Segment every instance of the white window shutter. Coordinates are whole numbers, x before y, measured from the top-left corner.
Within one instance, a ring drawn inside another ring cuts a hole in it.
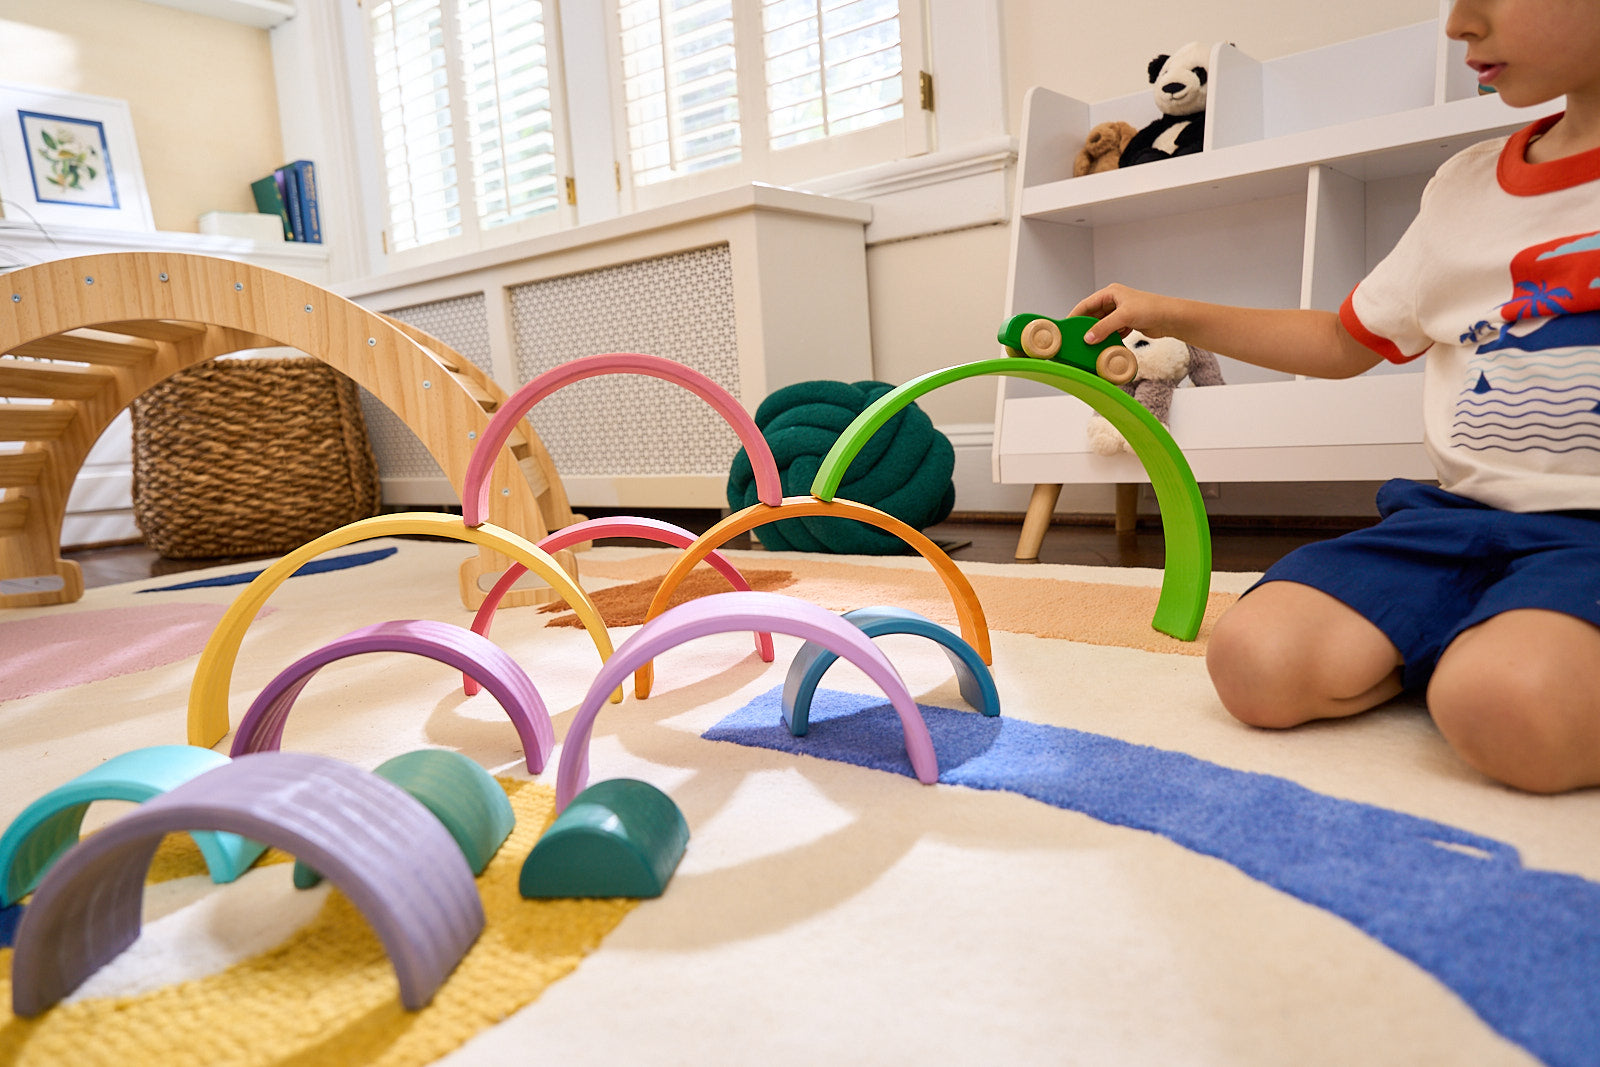
[[[441,0],[380,0],[371,10],[372,46],[389,220],[389,248],[403,250],[459,235],[462,229]]]
[[[769,143],[774,150],[900,120],[904,114],[900,6],[895,0],[763,0],[763,38]]]
[[[561,202],[543,4],[529,0],[460,0],[458,11],[463,88],[461,96],[468,132],[476,217],[481,227],[491,228],[555,210]]]
[[[633,182],[643,185],[739,161],[742,143],[732,0],[618,0],[623,110]]]
[[[792,183],[927,152],[932,123],[919,104],[919,75],[924,61],[922,0],[611,0],[617,84],[620,88],[619,143],[636,209],[748,181]]]
[[[371,7],[369,26],[387,197],[388,252],[405,262],[408,253],[427,247],[428,257],[481,247],[485,234],[506,226],[505,239],[526,235],[529,221],[544,218],[547,229],[556,226],[565,195],[557,95],[552,90],[553,55],[546,36],[552,4],[531,0],[380,0]]]

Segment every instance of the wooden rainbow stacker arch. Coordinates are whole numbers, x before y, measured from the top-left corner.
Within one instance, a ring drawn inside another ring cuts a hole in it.
[[[472,449],[507,395],[487,375],[436,338],[291,276],[230,260],[179,253],[127,252],[59,260],[10,272],[0,282],[0,608],[70,603],[83,595],[78,565],[59,556],[60,534],[70,489],[91,447],[116,416],[143,392],[187,366],[241,350],[287,345],[324,361],[369,390],[415,433],[455,487],[464,484]],[[486,520],[535,541],[575,519],[545,446],[523,420],[497,458]],[[502,571],[512,562],[485,548],[461,565],[463,604],[474,609],[485,599],[479,576]],[[526,603],[548,591],[518,592],[516,603]]]

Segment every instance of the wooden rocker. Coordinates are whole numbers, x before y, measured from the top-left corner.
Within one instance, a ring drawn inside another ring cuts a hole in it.
[[[469,457],[507,394],[476,366],[432,336],[294,277],[231,260],[180,253],[128,252],[59,260],[10,272],[0,283],[0,608],[70,603],[83,595],[78,564],[59,558],[60,534],[70,489],[92,445],[116,416],[147,389],[190,365],[241,350],[286,345],[326,362],[367,389],[415,433],[454,486],[464,485]],[[522,419],[496,459],[487,520],[535,541],[575,521],[563,487],[543,443]],[[512,561],[487,548],[462,563],[459,588],[465,606],[476,609],[486,597],[479,578],[504,571]],[[550,589],[515,592],[516,604],[544,602],[555,595]],[[557,558],[569,575],[577,572],[570,551]]]

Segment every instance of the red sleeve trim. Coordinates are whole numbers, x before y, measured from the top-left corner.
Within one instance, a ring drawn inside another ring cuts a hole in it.
[[[1346,297],[1339,310],[1339,319],[1346,329],[1357,341],[1389,362],[1400,364],[1410,362],[1426,352],[1427,348],[1411,355],[1406,355],[1391,341],[1372,332],[1360,320],[1353,307],[1353,291]]]

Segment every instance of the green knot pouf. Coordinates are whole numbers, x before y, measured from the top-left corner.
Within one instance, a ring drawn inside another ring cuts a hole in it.
[[[955,499],[953,446],[915,404],[907,404],[869,439],[850,465],[836,497],[873,506],[920,530],[944,520],[951,512]],[[864,408],[895,387],[873,380],[854,383],[822,380],[795,384],[773,392],[758,407],[754,419],[774,454],[785,496],[807,495],[823,459],[840,434]],[[850,519],[807,517],[781,520],[761,527],[757,535],[764,546],[775,551],[804,551],[879,555],[902,554],[910,550],[897,536]],[[741,510],[758,502],[752,467],[743,448],[734,458],[726,490],[730,508]]]

